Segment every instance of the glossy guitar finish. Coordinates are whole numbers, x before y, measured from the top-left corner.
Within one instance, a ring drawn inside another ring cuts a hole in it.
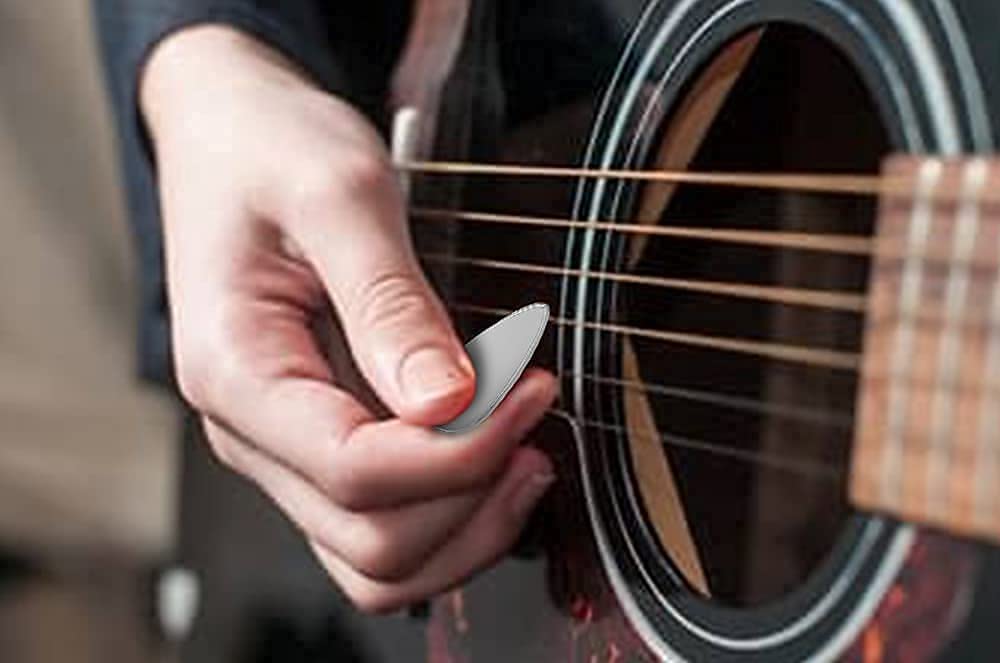
[[[559,323],[543,338],[538,360],[561,377],[562,401],[534,438],[555,459],[560,479],[514,558],[432,603],[427,652],[432,663],[511,661],[857,661],[996,660],[1000,648],[997,552],[989,545],[856,511],[846,503],[857,379],[844,371],[789,368],[781,362],[656,342],[647,335],[607,330],[666,330],[861,350],[862,321],[847,314],[660,290],[608,280],[599,274],[635,274],[687,282],[759,282],[762,273],[783,285],[865,294],[868,263],[786,251],[707,246],[691,240],[640,239],[591,227],[527,227],[488,222],[439,222],[414,214],[414,235],[421,253],[482,260],[427,263],[467,334],[491,321],[483,310],[510,310],[529,300],[551,302]],[[1000,110],[1000,55],[995,48],[1000,6],[985,0],[555,0],[543,3],[472,2],[462,13],[465,39],[448,83],[434,88],[436,160],[637,170],[650,168],[758,172],[876,172],[889,153],[994,153]],[[426,177],[415,179],[415,207],[545,219],[871,235],[875,201],[677,187],[655,187],[611,179]],[[561,278],[485,267],[482,261],[564,267]]]

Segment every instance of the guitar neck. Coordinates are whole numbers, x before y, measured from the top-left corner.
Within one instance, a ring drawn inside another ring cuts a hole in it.
[[[885,177],[904,184],[883,197],[877,229],[867,310],[867,322],[850,490],[852,501],[860,507],[935,526],[961,534],[1000,540],[1000,268],[1000,207],[992,194],[1000,189],[1000,161],[977,159],[946,161],[899,156],[887,162]]]

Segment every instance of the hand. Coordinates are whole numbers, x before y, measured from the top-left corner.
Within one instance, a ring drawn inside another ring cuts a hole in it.
[[[474,371],[447,317],[412,254],[400,188],[380,137],[351,106],[322,92],[282,57],[248,36],[221,26],[202,26],[170,36],[153,54],[141,79],[141,106],[155,146],[161,192],[168,282],[178,379],[183,395],[203,417],[207,437],[219,459],[259,485],[304,532],[325,568],[355,604],[368,611],[387,611],[445,590],[496,560],[514,542],[532,508],[553,480],[551,464],[541,453],[519,444],[552,402],[555,381],[546,372],[530,371],[486,423],[464,436],[448,436],[429,429],[458,415],[472,399]],[[364,377],[397,418],[379,421],[338,385],[309,328],[330,298]],[[289,241],[300,250],[297,258],[283,249]]]

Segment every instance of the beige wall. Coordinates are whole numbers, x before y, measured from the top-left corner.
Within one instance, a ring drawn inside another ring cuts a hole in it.
[[[133,376],[134,269],[118,183],[111,131],[97,64],[87,0],[0,0],[0,544],[47,550],[111,545],[156,554],[170,546],[172,522],[175,412],[162,395],[138,388]]]

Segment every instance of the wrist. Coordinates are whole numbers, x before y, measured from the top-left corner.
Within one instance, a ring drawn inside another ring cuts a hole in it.
[[[219,24],[204,24],[183,29],[167,37],[154,48],[140,74],[138,101],[141,115],[154,140],[171,125],[172,121],[213,103],[219,92],[239,87],[242,82],[257,84],[269,81],[278,85],[316,87],[301,69],[278,51],[256,38],[235,28]]]

